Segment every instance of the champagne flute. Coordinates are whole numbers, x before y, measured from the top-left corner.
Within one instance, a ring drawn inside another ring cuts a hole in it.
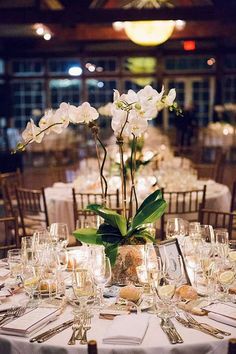
[[[67,224],[63,223],[52,223],[50,227],[50,234],[52,238],[53,242],[59,245],[59,247],[64,248],[68,245],[69,241],[69,233]]]
[[[226,264],[226,260],[228,256],[229,252],[229,236],[227,230],[223,229],[215,229],[215,233],[217,249],[218,255],[221,259],[224,265]]]
[[[110,281],[111,277],[111,266],[109,258],[105,256],[105,254],[97,258],[96,255],[93,260],[92,269],[92,273],[93,279],[95,283],[99,288],[100,292],[99,306],[103,306],[104,305],[103,296],[104,288],[106,284]]]

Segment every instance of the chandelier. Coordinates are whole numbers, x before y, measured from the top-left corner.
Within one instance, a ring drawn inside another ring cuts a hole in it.
[[[145,46],[154,46],[159,45],[163,43],[170,38],[173,32],[175,25],[175,21],[169,20],[163,21],[140,21],[124,22],[124,29],[126,34],[130,40],[137,44]],[[126,5],[126,8],[130,8],[135,7],[140,9],[143,8],[154,8],[156,9],[161,7],[162,5],[167,6],[171,6],[167,0],[135,0]]]

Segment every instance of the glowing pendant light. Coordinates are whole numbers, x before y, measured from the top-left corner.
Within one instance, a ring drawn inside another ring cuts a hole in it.
[[[144,46],[155,46],[161,44],[170,38],[173,32],[175,25],[175,21],[169,20],[171,21],[142,21],[124,22],[124,28],[126,33],[130,40],[137,44]]]

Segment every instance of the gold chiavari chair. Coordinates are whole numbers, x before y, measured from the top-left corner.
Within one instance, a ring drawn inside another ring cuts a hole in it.
[[[20,242],[18,230],[18,224],[17,217],[2,217],[4,218],[0,218],[0,236],[1,234],[0,243],[0,258],[5,257],[8,250],[10,249],[17,248],[20,246]]]
[[[160,238],[163,240],[165,236],[164,228],[168,217],[176,217],[185,218],[189,221],[198,221],[198,215],[200,207],[204,207],[206,198],[206,185],[204,185],[203,189],[197,189],[185,191],[169,192],[162,190],[163,196],[167,203],[167,208],[165,212],[161,218],[161,223]]]
[[[21,173],[19,169],[15,172],[3,173],[0,174],[0,183],[3,201],[4,203],[5,216],[13,216],[17,211],[16,191],[15,191],[17,187],[21,187],[23,184],[23,178]]]
[[[102,204],[103,202],[102,194],[100,193],[83,193],[75,192],[77,191],[73,188],[72,190],[73,200],[74,220],[75,226],[76,228],[76,221],[80,218],[78,217],[82,215],[84,216],[95,215],[95,214],[89,211],[85,211],[88,204]],[[107,194],[106,202],[106,206],[114,210],[120,211],[119,190],[116,190],[116,192]]]
[[[17,203],[21,224],[23,231],[22,235],[27,236],[31,236],[36,229],[49,226],[48,214],[44,189],[38,190],[22,188],[16,188]]]
[[[224,212],[208,209],[201,208],[199,211],[199,217],[198,221],[202,224],[211,225],[215,228],[226,228],[229,234],[229,239],[231,239],[233,223],[233,218],[234,214],[232,213]]]

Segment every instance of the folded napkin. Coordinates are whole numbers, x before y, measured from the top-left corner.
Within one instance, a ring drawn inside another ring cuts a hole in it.
[[[123,315],[115,317],[107,331],[105,336],[103,339],[103,343],[108,344],[119,344],[124,345],[141,344],[147,330],[149,321],[149,316],[145,314],[139,315]]]
[[[0,268],[0,280],[6,279],[10,274],[10,270],[4,268]]]
[[[1,327],[0,332],[1,334],[5,334],[19,336],[27,337],[43,326],[52,321],[59,315],[61,310],[57,308],[58,309],[52,308],[37,308],[32,310],[31,310],[20,317],[15,319]]]
[[[232,318],[224,316],[224,315],[217,314],[215,313],[209,312],[208,315],[209,318],[214,320],[231,326],[236,327],[236,320]]]

